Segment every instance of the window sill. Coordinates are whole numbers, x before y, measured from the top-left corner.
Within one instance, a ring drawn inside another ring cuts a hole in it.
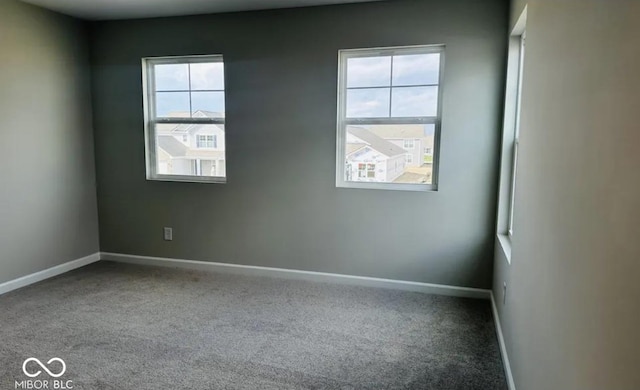
[[[504,255],[506,259],[508,264],[511,264],[511,257],[512,251],[511,240],[509,236],[505,234],[498,234],[497,237]]]
[[[350,182],[343,181],[336,184],[336,188],[349,188],[364,189],[387,190],[404,191],[427,192],[437,192],[437,186],[432,184],[416,184],[398,183],[354,182],[356,181]]]
[[[149,181],[155,181],[176,182],[199,183],[207,183],[226,184],[226,177],[197,176],[166,175],[158,175],[154,176],[148,176],[147,179]]]

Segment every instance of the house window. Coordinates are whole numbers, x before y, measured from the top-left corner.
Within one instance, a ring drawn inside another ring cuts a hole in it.
[[[339,57],[337,155],[336,183],[338,187],[408,190],[436,190],[438,144],[440,129],[441,106],[440,102],[444,47],[437,45],[368,49],[340,50]],[[415,163],[412,156],[408,157],[406,151],[415,149],[417,139],[422,145],[436,151],[433,162]],[[360,166],[368,161],[374,160],[381,163],[380,175],[376,177],[375,166],[372,174],[361,174]],[[399,160],[413,163],[411,171],[395,169]],[[352,175],[343,167],[358,166],[358,175]]]
[[[425,148],[424,149],[424,153],[428,155],[432,154],[432,148],[428,147],[427,147]]]
[[[405,139],[404,142],[404,149],[409,150],[413,150],[415,147],[415,143],[413,139]]]
[[[412,164],[413,162],[413,155],[411,154],[406,154],[405,157],[405,162],[408,164]]]
[[[367,177],[370,178],[375,178],[375,168],[376,168],[375,164],[367,164]]]
[[[361,178],[366,178],[366,164],[358,164],[358,177]]]
[[[363,164],[358,164],[358,178],[363,179],[375,178],[375,174],[376,166],[375,164],[367,164],[361,163]]]
[[[217,137],[214,135],[198,135],[197,138],[197,148],[217,148]]]
[[[210,56],[168,57],[143,59],[143,69],[146,143],[147,179],[155,180],[209,182],[226,183],[225,169],[203,169],[199,162],[214,158],[224,165],[225,157],[225,91],[223,58],[219,55]],[[195,146],[188,143],[188,134],[207,132],[207,135],[197,135]],[[218,150],[212,151],[199,151],[203,148]]]

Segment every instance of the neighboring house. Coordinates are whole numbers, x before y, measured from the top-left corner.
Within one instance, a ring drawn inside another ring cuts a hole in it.
[[[429,135],[425,134],[425,125],[375,125],[369,126],[366,128],[376,135],[402,148],[406,151],[405,159],[408,166],[419,167],[428,162],[432,162],[433,152],[433,135]]]
[[[225,149],[225,136],[224,125],[202,124],[158,124],[156,130],[158,153],[157,152],[159,174],[180,175],[215,176],[226,176]],[[192,117],[219,117],[221,114],[205,111],[197,111]],[[178,117],[184,114],[176,112],[169,116]]]
[[[403,174],[406,163],[406,151],[402,148],[376,135],[363,127],[348,126],[347,131],[346,158],[346,180],[351,181],[391,182]]]

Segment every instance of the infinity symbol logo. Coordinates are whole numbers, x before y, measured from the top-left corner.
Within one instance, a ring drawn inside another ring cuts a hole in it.
[[[22,367],[23,371],[27,376],[32,378],[36,377],[43,372],[39,370],[32,374],[27,371],[27,364],[32,361],[38,364],[48,375],[52,377],[57,378],[61,376],[65,373],[66,369],[66,364],[62,359],[55,357],[51,359],[46,363],[49,365],[53,362],[58,362],[62,365],[62,369],[60,373],[56,374],[52,373],[42,362],[37,359],[32,357],[25,360]]]

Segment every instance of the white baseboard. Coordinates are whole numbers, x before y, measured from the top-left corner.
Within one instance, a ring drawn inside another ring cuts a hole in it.
[[[223,263],[179,259],[101,252],[101,259],[134,264],[158,266],[231,273],[260,276],[266,276],[292,279],[346,284],[351,285],[386,288],[450,296],[485,299],[490,299],[491,295],[490,290],[425,283],[348,275],[288,269]]]
[[[502,330],[499,316],[493,292],[492,291],[490,296],[494,320],[499,344],[503,362],[505,374],[507,379],[508,387],[509,390],[516,390],[514,379],[512,373],[505,342],[504,337]]]
[[[222,272],[260,276],[278,277],[290,279],[336,283],[361,286],[385,288],[441,295],[482,299],[490,299],[492,308],[495,325],[509,390],[516,390],[494,296],[492,290],[434,284],[338,274],[267,267],[231,264],[190,260],[100,252],[13,280],[0,284],[0,295],[8,292],[61,274],[101,260],[107,260],[125,263]]]
[[[67,262],[47,269],[0,284],[0,295],[22,287],[27,286],[52,277],[59,275],[92,263],[96,262],[100,260],[100,253],[98,252],[88,256]]]

